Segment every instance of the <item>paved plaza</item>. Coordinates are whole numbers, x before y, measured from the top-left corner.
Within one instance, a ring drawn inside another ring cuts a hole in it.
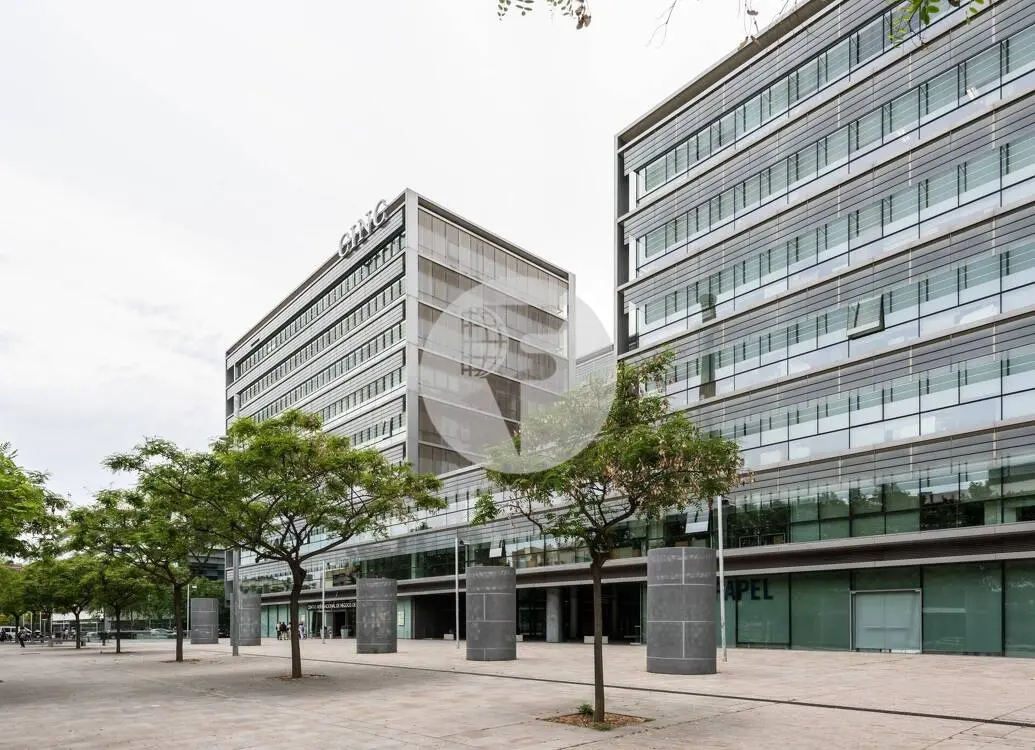
[[[400,641],[398,654],[356,656],[354,640],[302,643],[306,680],[287,681],[289,644],[271,639],[232,658],[228,645],[185,647],[187,663],[172,663],[174,642],[127,642],[123,656],[95,643],[78,652],[68,646],[0,647],[0,748],[459,748],[636,748],[833,747],[902,748],[1035,747],[1035,660],[945,656],[733,650],[717,676],[691,677],[646,674],[642,647],[605,646],[608,711],[650,717],[649,723],[603,732],[544,721],[545,717],[571,712],[592,697],[590,645],[520,643],[516,663],[467,662],[451,642]]]

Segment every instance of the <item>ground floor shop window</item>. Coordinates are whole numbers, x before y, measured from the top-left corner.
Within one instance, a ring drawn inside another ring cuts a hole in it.
[[[791,576],[791,648],[830,650],[843,650],[849,648],[851,623],[849,603],[850,571],[796,573]]]
[[[725,582],[726,634],[728,645],[840,650],[847,649],[1035,657],[1035,560],[793,573],[788,575],[730,576]],[[717,610],[716,635],[721,638]]]
[[[1005,656],[1035,657],[1035,561],[1018,561],[1004,563],[1004,606]]]
[[[735,601],[737,612],[737,643],[743,645],[788,646],[790,642],[789,635],[789,623],[790,601],[787,575],[771,575],[757,578],[739,578],[727,584],[726,591],[727,601],[731,598]]]
[[[929,566],[923,569],[923,651],[928,652],[963,653],[997,655],[1003,653],[1002,618],[1003,609],[1002,592],[1002,567],[1001,563],[973,564],[961,565]]]

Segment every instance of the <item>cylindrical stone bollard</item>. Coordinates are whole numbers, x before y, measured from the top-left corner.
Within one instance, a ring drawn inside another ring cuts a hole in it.
[[[485,661],[516,660],[516,609],[516,570],[508,566],[474,566],[466,568],[466,660]]]
[[[218,644],[218,629],[219,603],[217,599],[209,598],[191,598],[190,603],[190,641],[192,645],[205,644]]]
[[[259,593],[247,593],[243,591],[239,594],[238,603],[239,608],[238,615],[238,645],[243,646],[261,646],[261,598]]]
[[[356,601],[357,614],[356,649],[358,654],[395,653],[397,649],[397,581],[391,579],[369,578],[360,578],[356,584]]]
[[[678,547],[650,550],[648,556],[647,625],[647,671],[654,673],[681,674],[716,674],[716,557],[714,549]]]

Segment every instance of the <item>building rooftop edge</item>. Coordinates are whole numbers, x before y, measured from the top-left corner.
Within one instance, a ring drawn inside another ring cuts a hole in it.
[[[389,202],[388,214],[393,214],[404,204],[406,196],[411,193],[417,197],[418,205],[429,209],[469,231],[492,242],[522,258],[572,282],[574,274],[524,249],[433,201],[417,191],[406,188]],[[226,357],[257,333],[288,305],[292,303],[298,296],[341,260],[335,252],[301,283],[297,286],[226,350]]]
[[[747,39],[731,52],[619,132],[616,137],[618,149],[622,148],[659,125],[667,118],[706,92],[716,83],[766,50],[804,22],[838,0],[806,0],[800,5],[793,8],[775,20],[755,37]]]

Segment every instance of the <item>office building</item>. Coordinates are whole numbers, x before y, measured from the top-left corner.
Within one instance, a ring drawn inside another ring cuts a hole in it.
[[[926,25],[882,0],[807,0],[624,130],[616,142],[617,357],[635,360],[666,349],[675,353],[669,396],[701,427],[739,441],[750,476],[725,502],[727,638],[731,645],[795,648],[890,650],[1020,656],[1035,655],[1035,27],[1035,4],[1021,0],[997,0],[968,21],[968,8],[945,3]],[[665,536],[665,544],[715,544],[714,516],[705,535]]]
[[[393,461],[409,461],[420,471],[440,475],[448,509],[392,528],[389,540],[358,538],[345,547],[310,561],[305,603],[311,633],[322,627],[321,587],[329,600],[327,624],[335,634],[354,628],[354,582],[358,576],[384,576],[400,579],[400,637],[440,637],[454,628],[453,580],[456,537],[460,529],[464,540],[462,564],[503,560],[500,528],[466,529],[477,494],[489,487],[478,465],[480,436],[512,433],[528,410],[567,390],[576,372],[569,315],[574,306],[573,276],[409,190],[390,201],[382,200],[341,237],[337,252],[227,351],[226,363],[226,424],[241,416],[266,419],[292,408],[319,414],[328,432],[348,436],[354,446],[377,448]],[[242,587],[264,592],[264,635],[272,635],[277,621],[289,619],[286,603],[287,569],[242,554]],[[508,553],[521,555],[522,545],[511,544]]]

